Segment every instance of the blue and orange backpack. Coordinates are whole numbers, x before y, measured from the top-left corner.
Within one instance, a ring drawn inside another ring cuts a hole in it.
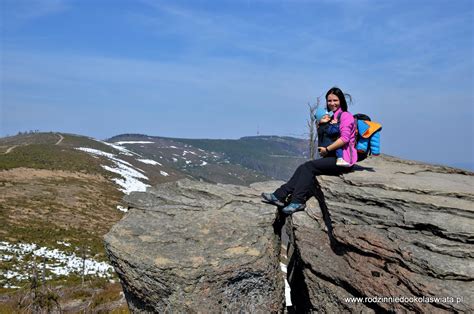
[[[379,123],[371,121],[370,117],[364,114],[359,113],[354,115],[355,122],[356,128],[356,148],[358,155],[358,161],[361,161],[365,159],[370,155],[374,155],[376,156],[380,154],[380,133],[382,129],[382,125]]]

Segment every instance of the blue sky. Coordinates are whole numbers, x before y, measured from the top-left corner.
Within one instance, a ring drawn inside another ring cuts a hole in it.
[[[474,89],[473,40],[474,35],[473,1],[453,0],[408,1],[358,0],[279,1],[261,0],[206,1],[42,0],[1,0],[1,72],[0,137],[27,130],[57,131],[81,134],[102,139],[123,133],[141,133],[160,136],[197,138],[236,138],[255,134],[305,136],[308,113],[307,103],[312,103],[334,85],[351,94],[355,100],[349,111],[366,113],[383,124],[382,152],[405,158],[474,168],[473,125]]]

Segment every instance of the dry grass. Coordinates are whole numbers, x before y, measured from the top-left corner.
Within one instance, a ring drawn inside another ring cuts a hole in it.
[[[6,301],[0,303],[0,313],[57,313],[61,312],[74,313],[129,313],[128,307],[125,300],[121,287],[119,283],[95,282],[88,282],[84,285],[79,284],[66,286],[57,286],[31,287],[11,293]]]
[[[103,235],[124,215],[116,207],[123,195],[112,182],[102,176],[75,172],[18,168],[0,172],[0,230],[0,240],[12,243],[33,243],[51,248],[57,247],[64,251],[76,252],[78,248],[86,247],[88,251],[87,255],[97,260],[107,260],[103,244]],[[17,312],[24,308],[8,293],[13,290],[0,288],[0,312]],[[47,283],[53,286],[66,286],[79,284],[81,280],[77,275],[72,275],[65,278],[60,278]],[[0,261],[0,274],[21,264],[13,260],[7,261]],[[98,305],[101,300],[105,302],[112,299],[108,293],[106,297],[93,301]],[[57,241],[70,242],[70,247],[58,247]],[[24,287],[26,282],[16,282],[16,285]],[[60,295],[59,301],[63,302],[64,296]],[[54,300],[45,296],[50,302]],[[7,300],[2,303],[2,298]],[[91,302],[90,296],[87,302]]]
[[[14,146],[18,147],[33,144],[53,144],[57,142],[60,137],[59,137],[58,133],[48,132],[50,133],[35,133],[25,134],[7,137],[0,138],[0,154],[4,154],[10,148]]]
[[[123,298],[122,287],[118,284],[113,284],[105,286],[102,290],[101,290],[93,295],[90,307],[92,309],[97,308],[103,305],[104,304],[111,303],[117,301],[118,301]]]
[[[78,146],[92,147],[108,152],[111,147],[87,138],[63,134],[64,138],[60,145],[54,145],[60,137],[54,133],[44,133],[18,136],[0,139],[0,225],[0,240],[12,243],[32,243],[52,249],[57,248],[66,253],[76,253],[86,248],[86,257],[99,261],[107,261],[103,244],[103,236],[124,214],[115,208],[120,202],[123,195],[109,178],[116,175],[106,172],[100,165],[108,162],[95,158],[86,153],[73,149]],[[42,284],[49,289],[37,291],[33,295],[30,280],[10,280],[14,285],[22,288],[16,290],[0,287],[0,313],[31,312],[33,307],[44,310],[52,306],[57,300],[63,309],[70,307],[72,312],[90,312],[94,304],[94,312],[107,312],[128,313],[126,303],[120,294],[121,290],[120,284],[110,284],[107,280],[86,276],[85,284],[81,286],[81,277],[76,273],[68,276],[58,276]],[[0,283],[7,270],[20,271],[25,274],[30,274],[28,263],[32,257],[27,255],[21,261],[14,257],[10,260],[0,261]],[[70,247],[59,245],[58,241],[71,243]],[[13,146],[17,146],[7,154],[1,154]]]
[[[114,184],[101,176],[63,171],[57,171],[18,168],[7,171],[0,171],[0,223],[5,227],[0,230],[0,236],[10,242],[36,242],[40,241],[44,244],[51,244],[51,241],[83,241],[90,238],[101,238],[123,215],[115,208],[122,196]]]

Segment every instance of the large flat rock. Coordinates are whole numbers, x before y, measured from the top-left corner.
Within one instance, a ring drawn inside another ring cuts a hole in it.
[[[393,311],[400,312],[413,311],[430,313],[435,312],[474,312],[474,177],[473,173],[450,168],[402,160],[386,156],[367,159],[353,172],[340,176],[318,176],[321,193],[309,202],[307,211],[294,214],[287,223],[290,237],[292,258],[289,268],[293,299],[298,311],[351,312]],[[372,298],[359,303],[347,299],[352,297]],[[392,297],[392,299],[376,299],[372,297]],[[394,297],[408,298],[401,302]]]
[[[259,195],[263,189],[275,189],[275,183],[257,184],[250,187],[209,184],[185,179],[180,181],[162,184],[143,192],[131,193],[125,200],[129,206],[129,212],[105,237],[106,249],[110,259],[121,279],[130,309],[134,312],[152,312],[175,311],[179,312],[264,311],[280,311],[283,307],[283,284],[279,267],[280,239],[274,231],[275,209],[260,202]]]

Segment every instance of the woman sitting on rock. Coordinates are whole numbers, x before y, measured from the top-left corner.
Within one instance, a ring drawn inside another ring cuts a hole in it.
[[[281,210],[286,214],[291,214],[295,212],[304,210],[306,201],[313,196],[311,192],[317,182],[315,176],[320,175],[337,175],[350,171],[357,160],[357,152],[355,148],[356,130],[355,121],[353,115],[347,111],[346,95],[351,100],[351,96],[343,93],[341,89],[333,87],[326,93],[326,97],[327,110],[333,112],[333,119],[339,119],[339,123],[340,137],[331,144],[325,147],[318,147],[318,151],[323,158],[306,162],[300,165],[296,170],[288,182],[284,184],[273,193],[261,193],[265,202],[284,208]],[[340,148],[343,148],[343,159],[351,166],[346,168],[340,167],[336,165],[336,157],[334,151]],[[290,195],[289,204],[285,207],[285,202]]]

